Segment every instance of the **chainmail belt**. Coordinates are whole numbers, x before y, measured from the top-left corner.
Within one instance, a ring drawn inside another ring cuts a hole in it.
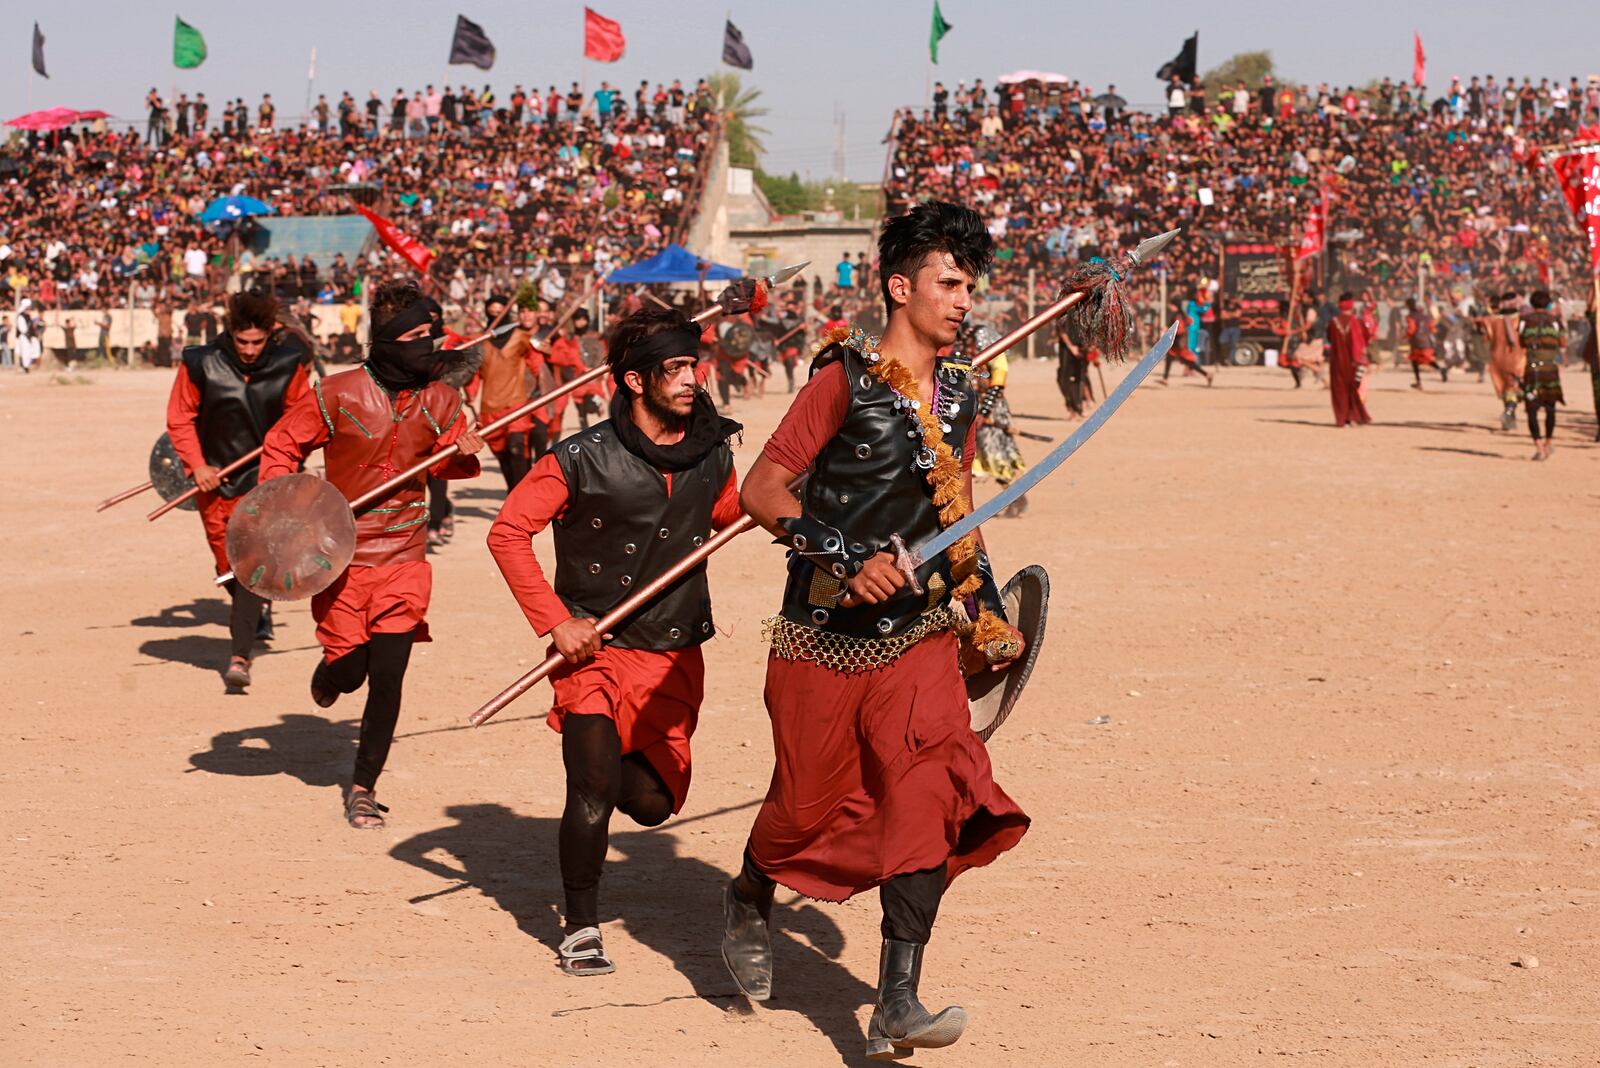
[[[887,667],[912,646],[930,634],[952,628],[957,618],[947,607],[939,607],[924,614],[902,634],[884,638],[861,638],[837,634],[776,616],[763,620],[762,638],[777,656],[790,661],[811,661],[835,671],[853,673]]]

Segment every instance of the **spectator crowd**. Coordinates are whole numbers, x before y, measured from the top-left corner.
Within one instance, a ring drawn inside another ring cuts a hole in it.
[[[1299,244],[1310,211],[1328,191],[1328,286],[1400,295],[1415,290],[1419,271],[1440,289],[1581,289],[1586,283],[1581,236],[1553,176],[1537,166],[1538,147],[1570,140],[1575,129],[1600,118],[1600,76],[1585,81],[1473,78],[1436,98],[1390,80],[1362,89],[1238,83],[1215,90],[1173,82],[1160,114],[1132,112],[1113,86],[1100,95],[1077,82],[1038,80],[987,87],[979,80],[951,91],[936,85],[927,110],[905,109],[895,117],[885,198],[890,215],[928,197],[969,202],[985,215],[1002,252],[992,283],[995,296],[1019,296],[1031,268],[1043,293],[1073,264],[1175,226],[1186,228],[1166,257],[1167,278],[1181,292],[1216,278],[1223,240],[1248,239],[1281,247]]]
[[[386,216],[436,254],[430,271],[442,289],[462,301],[488,284],[531,276],[556,295],[617,264],[648,256],[681,233],[692,216],[700,176],[716,139],[715,110],[705,84],[689,90],[678,83],[638,87],[632,103],[607,83],[591,94],[515,90],[503,103],[490,89],[396,91],[387,101],[374,92],[362,107],[346,92],[335,107],[321,97],[302,126],[283,127],[269,95],[254,111],[235,100],[213,111],[203,95],[168,102],[152,89],[144,130],[92,127],[15,137],[0,154],[0,296],[10,308],[25,295],[40,310],[137,306],[172,311],[214,302],[229,286],[266,284],[286,298],[338,303],[353,295],[361,277],[407,270],[397,256],[376,242],[365,262],[280,258],[252,247],[253,221],[207,226],[198,217],[213,200],[226,195],[255,196],[279,215],[350,214],[354,200]]]

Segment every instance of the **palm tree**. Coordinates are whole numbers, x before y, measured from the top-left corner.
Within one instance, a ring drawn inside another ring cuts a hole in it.
[[[720,110],[724,118],[724,134],[728,142],[730,163],[735,166],[756,167],[765,149],[761,136],[771,133],[768,129],[751,121],[769,113],[767,108],[754,106],[761,94],[761,89],[743,89],[739,74],[729,71],[720,71],[707,77],[707,81],[713,98],[722,102]]]

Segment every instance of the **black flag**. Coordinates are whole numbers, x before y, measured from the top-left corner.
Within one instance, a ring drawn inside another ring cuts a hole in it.
[[[750,48],[745,44],[741,31],[729,20],[726,21],[722,55],[722,61],[727,65],[746,70],[753,70],[753,60]]]
[[[1198,30],[1186,39],[1178,55],[1159,69],[1156,76],[1165,83],[1175,76],[1185,85],[1192,85],[1197,79]]]
[[[41,77],[49,78],[46,68],[44,54],[45,38],[36,22],[33,29],[32,60],[33,68]]]
[[[480,26],[463,16],[458,15],[448,63],[452,65],[469,64],[488,71],[493,65],[496,55],[495,47]]]

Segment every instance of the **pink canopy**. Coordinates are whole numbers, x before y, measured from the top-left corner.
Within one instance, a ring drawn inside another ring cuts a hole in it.
[[[998,80],[1000,84],[1010,84],[1035,81],[1047,84],[1068,84],[1070,80],[1063,74],[1025,69],[1012,72],[1001,76]]]
[[[56,107],[33,112],[8,120],[6,125],[23,130],[46,132],[62,129],[80,122],[86,122],[109,117],[105,112],[96,110],[80,111],[63,107]]]

